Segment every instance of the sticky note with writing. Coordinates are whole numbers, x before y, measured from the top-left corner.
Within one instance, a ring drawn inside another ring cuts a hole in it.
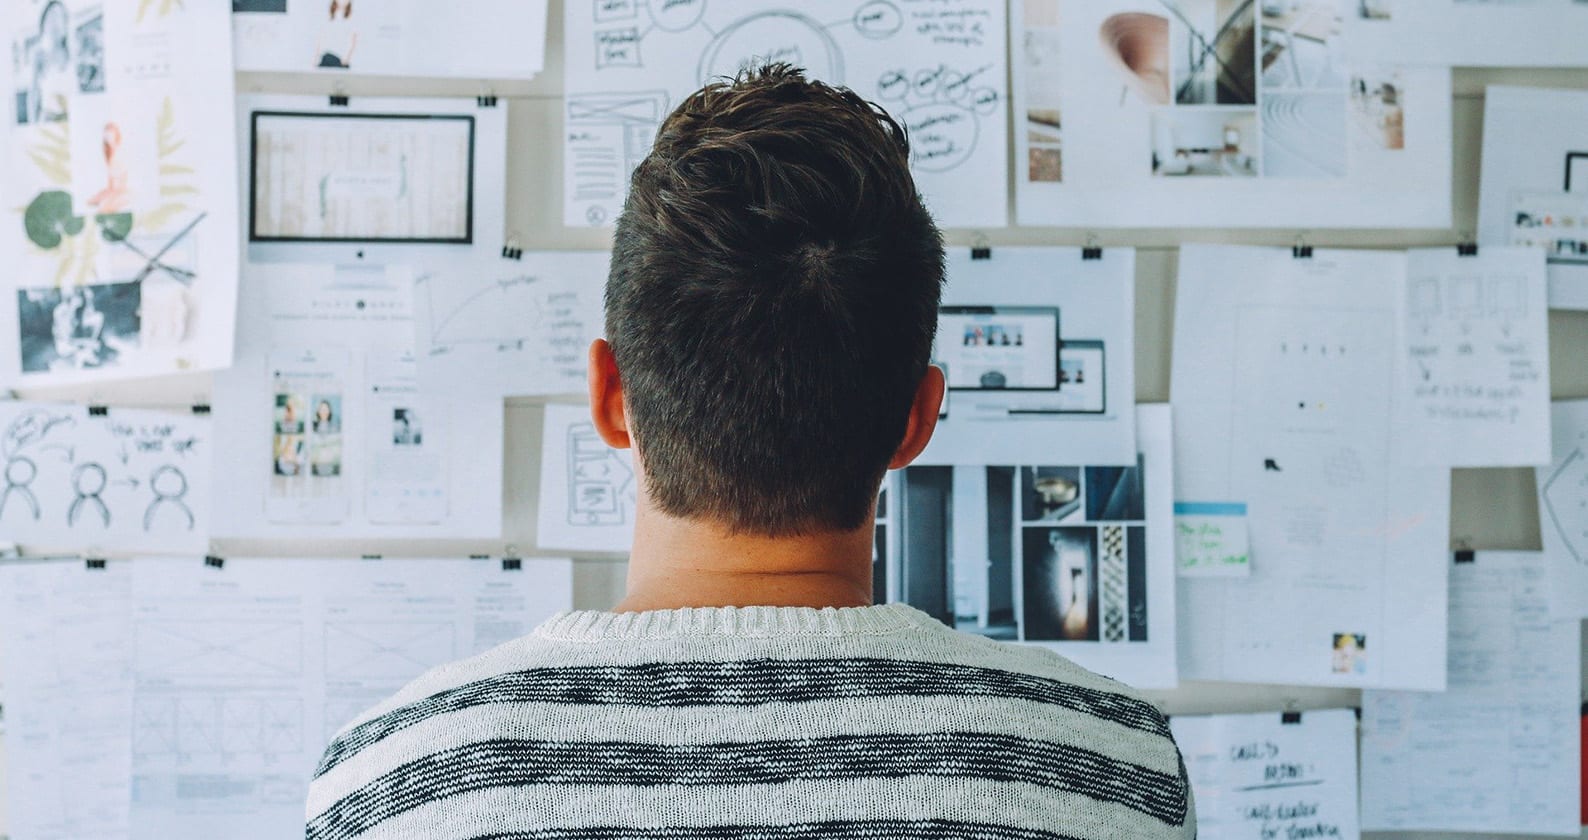
[[[1175,502],[1174,507],[1178,575],[1192,577],[1237,577],[1250,575],[1250,560],[1247,507],[1244,503],[1224,502]]]

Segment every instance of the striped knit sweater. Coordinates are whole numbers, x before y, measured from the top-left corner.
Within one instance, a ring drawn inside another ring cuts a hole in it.
[[[527,636],[474,658],[434,670],[349,725],[328,745],[306,805],[308,839],[423,838],[427,840],[616,840],[620,838],[899,838],[985,840],[1195,837],[1195,818],[1184,769],[1164,718],[1133,691],[1044,650],[1009,645],[956,632],[909,606],[896,604],[857,608],[704,608],[635,613],[571,612],[554,617]]]

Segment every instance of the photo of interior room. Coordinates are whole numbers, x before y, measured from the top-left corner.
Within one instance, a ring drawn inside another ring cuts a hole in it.
[[[1368,148],[1400,150],[1405,148],[1404,85],[1398,72],[1387,70],[1376,75],[1358,74],[1353,77],[1350,84],[1351,113],[1357,142]]]
[[[1345,84],[1342,30],[1343,23],[1338,0],[1262,0],[1261,39],[1262,88],[1267,89],[1300,89],[1339,88]]]
[[[1252,177],[1259,173],[1258,130],[1255,110],[1249,108],[1231,109],[1205,108],[1162,108],[1152,114],[1152,143],[1151,164],[1153,174],[1163,176],[1207,176]]]
[[[1252,105],[1256,103],[1255,45],[1256,41],[1255,0],[1161,0],[1170,17],[1169,49],[1174,101],[1178,104]]]

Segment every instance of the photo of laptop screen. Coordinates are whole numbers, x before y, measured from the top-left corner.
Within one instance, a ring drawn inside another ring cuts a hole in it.
[[[250,210],[249,239],[253,242],[393,242],[465,244],[472,242],[474,117],[466,115],[330,113],[296,113],[261,111],[251,114]]]
[[[940,309],[935,358],[945,365],[949,390],[1057,390],[1061,387],[1059,372],[1059,310],[1055,307],[1029,307],[1007,306],[993,307],[947,306]]]

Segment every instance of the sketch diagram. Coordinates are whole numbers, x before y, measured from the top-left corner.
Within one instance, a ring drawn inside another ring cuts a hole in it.
[[[168,755],[222,755],[226,754],[273,755],[299,753],[303,748],[303,700],[296,698],[201,695],[144,695],[139,697],[134,710],[133,751],[140,758]]]
[[[188,550],[202,548],[205,534],[209,419],[197,415],[122,409],[92,413],[82,406],[29,403],[0,403],[0,525],[20,542],[66,550],[91,550],[112,545],[131,550]]]
[[[645,154],[665,113],[702,85],[733,77],[746,67],[779,62],[802,68],[809,77],[847,87],[884,106],[910,129],[914,167],[939,220],[950,226],[1003,222],[1004,197],[984,187],[997,182],[1006,161],[1003,110],[1006,101],[1005,4],[983,0],[942,0],[930,4],[895,0],[823,0],[798,5],[761,0],[597,0],[586,13],[570,8],[565,28],[565,70],[569,92],[565,144],[565,222],[570,225],[608,225],[622,205],[629,175]]]
[[[497,397],[584,392],[588,347],[602,332],[602,294],[609,261],[606,253],[542,252],[525,255],[504,275],[496,261],[475,271],[432,271],[414,279],[416,349],[422,390],[442,396],[467,395]]]
[[[1546,527],[1555,532],[1575,562],[1588,566],[1588,455],[1579,447],[1571,450],[1553,469],[1541,484],[1541,499],[1548,523]]]
[[[428,669],[456,658],[456,626],[452,621],[413,622],[327,622],[325,626],[325,671],[328,677],[340,679],[380,679],[405,682],[418,676]]]
[[[605,444],[596,433],[591,423],[574,425],[568,431],[568,523],[575,525],[626,525],[634,503],[633,469],[616,452]]]
[[[627,551],[632,541],[632,524],[637,495],[637,482],[630,451],[610,448],[597,433],[585,406],[547,405],[541,455],[540,506],[537,527],[537,545],[549,549],[601,551]]]
[[[135,662],[139,675],[151,678],[245,678],[278,679],[298,676],[302,671],[304,627],[297,621],[191,621],[187,622],[144,622],[137,627],[135,642]]]

